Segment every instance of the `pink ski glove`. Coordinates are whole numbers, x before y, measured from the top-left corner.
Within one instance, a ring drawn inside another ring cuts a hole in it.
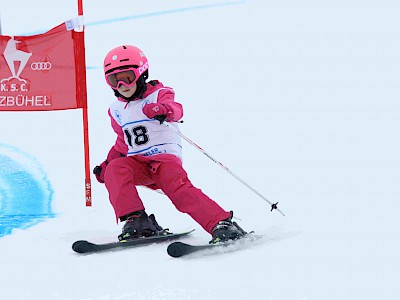
[[[153,119],[153,118],[160,121],[161,124],[166,118],[169,111],[163,104],[151,103],[146,105],[143,108],[143,112],[149,119]]]

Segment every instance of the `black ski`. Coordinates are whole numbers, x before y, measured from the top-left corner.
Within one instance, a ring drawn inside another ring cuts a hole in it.
[[[75,252],[80,253],[91,253],[109,250],[119,248],[135,247],[135,246],[154,243],[157,243],[165,241],[177,239],[184,236],[188,235],[195,230],[179,233],[166,233],[162,235],[155,236],[142,238],[138,238],[122,242],[115,242],[99,244],[94,243],[84,240],[80,240],[73,243],[72,248]]]
[[[172,257],[178,258],[186,255],[205,250],[216,249],[216,248],[227,247],[235,244],[239,242],[243,242],[248,239],[253,240],[262,236],[257,235],[253,235],[251,231],[249,234],[247,234],[239,239],[225,242],[221,242],[214,244],[195,245],[191,245],[186,243],[178,242],[174,242],[169,245],[167,249],[168,254]]]

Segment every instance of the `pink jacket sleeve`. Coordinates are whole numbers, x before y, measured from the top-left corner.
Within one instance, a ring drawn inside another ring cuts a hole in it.
[[[111,149],[109,153],[111,153],[112,149],[124,155],[125,156],[127,155],[128,149],[127,145],[125,143],[124,138],[124,134],[121,127],[118,124],[111,116],[110,110],[109,109],[108,113],[111,119],[111,125],[114,131],[117,135],[117,137],[116,141],[114,145]]]

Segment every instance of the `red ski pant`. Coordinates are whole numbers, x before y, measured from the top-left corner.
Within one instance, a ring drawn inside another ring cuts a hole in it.
[[[154,188],[160,188],[169,198],[177,209],[181,212],[188,214],[208,232],[211,233],[215,225],[222,220],[230,217],[230,213],[224,210],[215,202],[206,195],[199,189],[193,186],[182,166],[181,160],[176,156],[168,154],[163,154],[150,157],[136,156],[123,157],[112,160],[108,165],[105,172],[105,184],[109,194],[110,201],[114,209],[117,218],[124,216],[132,212],[145,209],[143,203],[138,194],[136,186],[140,185],[147,186]]]

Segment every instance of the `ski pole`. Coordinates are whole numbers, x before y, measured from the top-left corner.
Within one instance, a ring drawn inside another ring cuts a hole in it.
[[[244,185],[249,189],[252,191],[265,201],[271,205],[271,211],[276,210],[283,216],[285,216],[285,214],[277,207],[278,201],[277,203],[273,203],[260,193],[235,174],[219,161],[217,160],[208,153],[202,148],[186,136],[175,126],[167,122],[162,122],[167,126],[173,128],[177,133],[180,136],[190,144],[196,148],[215,163],[218,165]]]

